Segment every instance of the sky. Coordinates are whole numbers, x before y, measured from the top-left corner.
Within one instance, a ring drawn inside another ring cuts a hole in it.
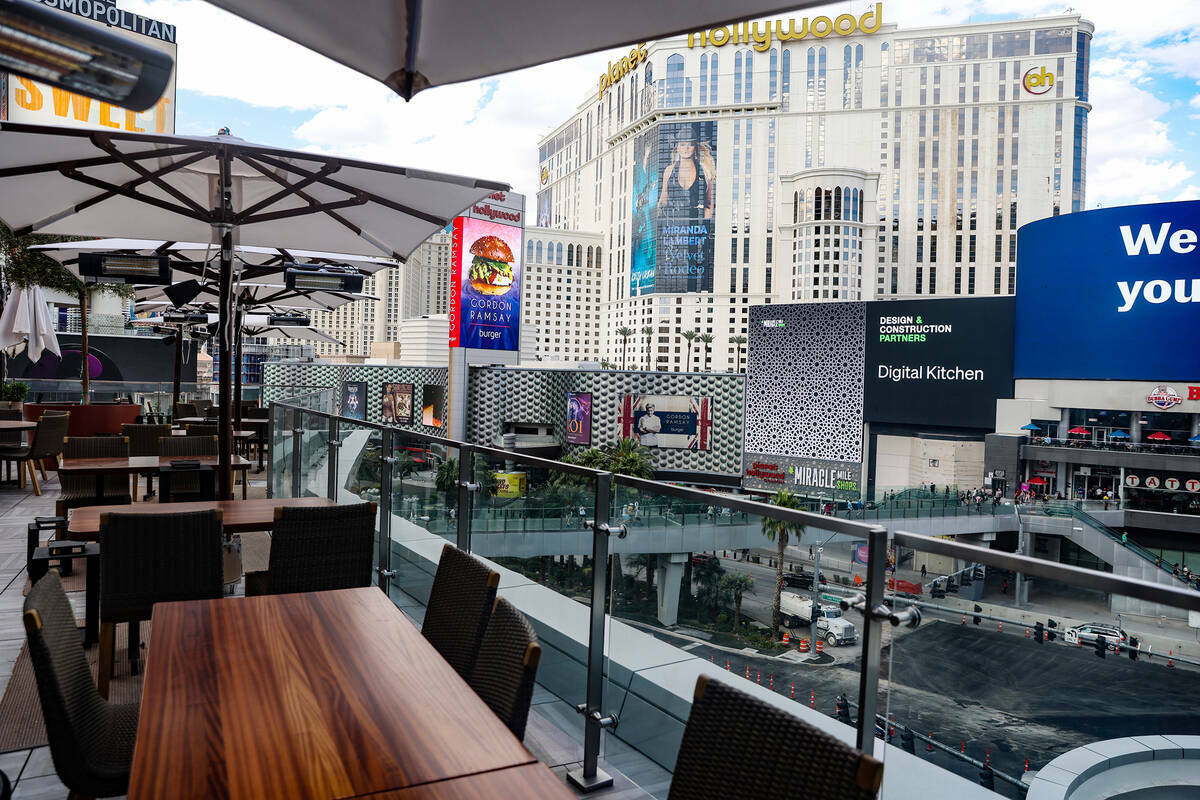
[[[224,125],[248,141],[508,182],[532,199],[537,185],[537,141],[576,111],[613,55],[627,52],[627,48],[565,60],[488,79],[426,90],[407,103],[378,83],[200,0],[120,0],[120,7],[178,26],[177,133],[211,135]],[[1200,198],[1200,141],[1195,132],[1200,114],[1200,1],[1162,0],[1141,4],[1120,0],[1074,0],[1074,6],[1037,0],[884,0],[884,19],[905,28],[1032,17],[1074,11],[1096,24],[1092,54],[1087,193],[1087,207]],[[872,2],[857,0],[825,4],[819,14],[863,13]],[[795,16],[813,16],[812,8]]]

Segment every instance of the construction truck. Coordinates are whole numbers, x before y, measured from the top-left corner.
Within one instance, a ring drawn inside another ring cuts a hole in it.
[[[854,625],[844,617],[839,605],[821,603],[818,607],[817,630],[816,635],[824,639],[829,646],[838,646],[856,642],[859,635]],[[784,591],[780,596],[780,609],[784,624],[788,628],[812,624],[813,604],[811,598]]]

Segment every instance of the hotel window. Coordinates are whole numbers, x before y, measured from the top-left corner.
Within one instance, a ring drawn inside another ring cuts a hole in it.
[[[975,294],[975,276],[976,268],[972,264],[968,269],[968,294]]]
[[[994,269],[994,294],[999,294],[1001,291],[1001,268],[998,264]]]
[[[706,105],[708,96],[708,54],[702,54],[700,60],[700,84],[699,105]]]
[[[684,101],[685,80],[684,75],[684,60],[682,55],[675,54],[667,58],[666,97],[666,106],[673,107],[682,105]]]
[[[778,51],[772,47],[769,54],[769,100],[773,101],[777,99],[778,93]]]
[[[744,101],[748,103],[752,101],[753,73],[752,51],[746,51],[744,55],[744,63],[743,61],[744,71],[743,77],[744,85]]]
[[[936,294],[936,267],[931,266],[929,269],[929,294]]]
[[[737,238],[731,238],[731,249],[730,260],[733,265],[737,263],[738,246],[738,242]]]
[[[526,259],[532,261],[534,254],[534,241],[530,239],[527,243]]]
[[[922,267],[916,267],[915,274],[915,294],[923,294],[923,273],[924,271]]]
[[[961,266],[955,266],[954,291],[955,294],[961,294],[962,274],[962,270]]]

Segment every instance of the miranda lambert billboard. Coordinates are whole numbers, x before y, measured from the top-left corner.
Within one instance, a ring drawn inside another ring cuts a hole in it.
[[[630,280],[630,296],[713,290],[716,163],[715,158],[717,131],[715,121],[663,124],[636,139],[634,145],[633,221]]]
[[[459,217],[454,220],[452,232],[452,267],[450,318],[450,346],[482,349],[516,351],[519,347],[521,261],[523,228],[470,217]]]

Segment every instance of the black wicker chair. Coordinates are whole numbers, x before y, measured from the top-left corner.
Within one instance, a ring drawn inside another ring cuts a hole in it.
[[[138,623],[150,619],[152,607],[157,602],[218,598],[223,595],[222,519],[220,510],[195,512],[148,514],[105,513],[100,518],[100,626],[99,689],[102,696],[107,697],[113,666],[116,623],[129,622],[129,652],[132,672],[137,673]]]
[[[129,441],[129,456],[134,457],[156,457],[160,455],[160,438],[171,436],[171,426],[167,424],[127,424],[122,425],[122,433]],[[147,478],[147,493],[143,499],[148,499],[154,495],[153,478],[157,474],[157,470],[141,473]],[[132,484],[131,495],[136,498],[138,491],[138,473],[132,476]]]
[[[19,462],[18,469],[21,486],[24,486],[24,473],[21,469],[26,468],[36,495],[41,496],[41,490],[37,480],[36,470],[41,470],[45,480],[44,468],[41,463],[43,459],[56,457],[62,452],[63,442],[66,437],[69,425],[69,412],[58,413],[46,412],[41,417],[28,445],[20,448],[12,449],[6,457]]]
[[[213,437],[218,436],[219,426],[215,424],[198,424],[192,423],[185,426],[186,436],[209,436]]]
[[[139,704],[109,704],[98,692],[80,640],[74,614],[56,572],[51,571],[33,586],[25,600],[23,618],[50,750],[57,774],[72,796],[108,797],[123,795],[127,792],[139,714]]]
[[[534,684],[541,653],[536,634],[528,621],[513,605],[503,598],[496,599],[480,648],[479,655],[470,683],[475,691],[518,739],[523,739],[532,697]]]
[[[86,506],[99,505],[119,505],[132,503],[128,476],[119,474],[106,474],[101,477],[99,487],[102,493],[97,495],[97,477],[91,474],[60,474],[61,495],[56,502],[56,516],[65,517],[70,510]],[[101,437],[67,437],[63,443],[62,454],[63,458],[127,458],[130,454],[129,440],[123,437],[105,436]]]
[[[19,431],[5,433],[0,433],[0,461],[4,462],[7,472],[6,480],[12,480],[11,471],[16,452],[22,448],[23,433]],[[0,409],[0,420],[9,421],[19,421],[23,419],[23,412],[19,409]]]
[[[371,586],[377,507],[374,502],[327,507],[276,507],[267,571],[246,573],[245,595],[296,593]]]
[[[165,436],[160,438],[160,455],[164,457],[184,459],[199,456],[214,456],[218,454],[218,440],[215,436]],[[201,483],[199,474],[180,473],[173,476],[171,488],[172,497],[160,496],[160,502],[201,499]]]
[[[829,800],[865,800],[876,797],[882,778],[883,764],[786,711],[703,674],[697,680],[693,705],[683,735],[668,798],[672,800],[706,800],[717,797],[729,800],[782,800],[799,796]]]
[[[444,548],[431,589],[422,627],[422,633],[464,680],[470,681],[474,670],[480,647],[494,603],[499,582],[499,574],[465,552],[447,543]]]
[[[183,418],[195,417],[199,416],[196,404],[192,403],[180,402],[173,405],[173,419],[176,420]]]

